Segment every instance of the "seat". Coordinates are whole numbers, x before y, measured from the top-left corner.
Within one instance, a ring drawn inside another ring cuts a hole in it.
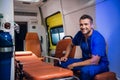
[[[69,42],[70,44],[72,40],[72,36],[67,35],[63,37],[63,39],[58,42],[56,46],[55,55],[56,58],[60,58],[64,56],[66,52],[66,49],[69,44]],[[70,58],[74,58],[75,52],[76,47],[74,46],[69,55]],[[54,65],[57,65],[58,63],[55,59],[54,61]]]
[[[32,51],[36,56],[41,57],[41,47],[39,38],[37,33],[33,32],[29,32],[26,34],[25,41],[25,50],[28,51]]]
[[[69,44],[69,42],[70,44],[72,40],[72,36],[67,35],[65,36],[64,36],[62,40],[61,40],[57,43],[55,53],[55,57],[60,58],[65,55],[66,49]],[[74,57],[75,53],[74,55],[76,47],[74,46],[69,55],[70,58],[74,58]]]
[[[117,80],[116,75],[114,72],[105,72],[103,73],[97,74],[94,79],[95,80]]]

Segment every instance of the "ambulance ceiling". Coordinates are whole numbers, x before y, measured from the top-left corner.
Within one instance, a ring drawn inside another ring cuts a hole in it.
[[[22,1],[18,0],[14,0],[14,10],[17,11],[24,11],[25,10],[26,12],[26,8],[29,12],[29,10],[34,12],[35,11],[35,7],[37,7],[42,5],[48,0],[38,0],[38,2],[32,2],[37,0],[32,0],[34,1],[30,2],[27,0],[28,1],[20,0]]]

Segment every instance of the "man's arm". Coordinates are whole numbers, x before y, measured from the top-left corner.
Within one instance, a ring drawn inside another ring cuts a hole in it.
[[[75,67],[80,66],[93,65],[97,65],[99,63],[100,57],[101,56],[95,55],[91,55],[93,56],[89,59],[81,62],[77,62],[69,65],[68,66],[69,69],[73,69]]]
[[[61,61],[66,61],[69,55],[69,54],[71,51],[73,47],[74,46],[72,42],[67,46],[66,52],[64,57],[61,57]]]

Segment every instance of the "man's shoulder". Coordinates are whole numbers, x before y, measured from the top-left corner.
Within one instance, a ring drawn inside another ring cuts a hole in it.
[[[78,35],[83,35],[81,31],[79,31],[75,34]]]
[[[96,39],[99,40],[104,40],[104,38],[102,34],[96,30],[94,30],[92,37],[93,38],[96,40]]]
[[[97,35],[98,37],[102,36],[103,37],[101,33],[96,30],[95,31],[94,29],[93,34],[96,38]]]

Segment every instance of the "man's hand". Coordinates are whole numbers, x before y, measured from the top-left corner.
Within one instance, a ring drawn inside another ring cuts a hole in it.
[[[66,57],[61,57],[61,59],[59,60],[66,62],[68,58]]]
[[[75,63],[68,65],[68,69],[73,69],[75,67]]]

